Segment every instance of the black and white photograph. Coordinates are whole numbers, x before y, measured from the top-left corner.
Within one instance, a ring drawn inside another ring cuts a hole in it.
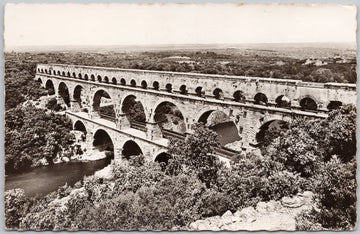
[[[165,3],[138,4],[134,3],[7,3],[4,10],[4,85],[5,89],[4,178],[4,221],[6,230],[33,231],[318,231],[351,231],[357,228],[357,183],[356,179],[357,59],[357,6],[349,4],[279,4],[191,3],[187,4]]]

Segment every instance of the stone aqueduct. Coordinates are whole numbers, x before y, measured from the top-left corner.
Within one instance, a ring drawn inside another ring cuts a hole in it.
[[[290,121],[298,116],[307,116],[315,118],[323,118],[327,116],[328,108],[343,104],[356,104],[356,84],[322,83],[313,83],[294,80],[233,76],[170,72],[83,66],[54,64],[38,64],[35,79],[41,81],[43,88],[51,82],[54,88],[55,94],[59,98],[59,88],[66,87],[70,97],[70,110],[66,111],[67,116],[72,119],[74,125],[81,120],[86,129],[88,143],[92,144],[94,135],[100,129],[107,132],[113,143],[114,147],[115,159],[120,159],[124,144],[130,140],[134,141],[140,148],[147,159],[154,160],[159,153],[166,152],[168,140],[163,137],[162,131],[154,117],[156,108],[162,103],[167,102],[174,104],[181,112],[186,126],[186,133],[192,133],[192,124],[207,116],[213,111],[223,111],[235,125],[241,138],[242,150],[249,150],[256,141],[256,135],[264,124],[277,120]],[[122,110],[123,102],[130,94],[143,104],[146,120],[146,126],[145,131],[132,129],[128,117]],[[97,110],[99,101],[96,97],[98,92],[106,92],[111,99],[116,113],[115,122],[102,119]],[[77,90],[81,90],[81,102],[79,102],[79,95]],[[285,107],[281,104],[284,99],[288,103]]]

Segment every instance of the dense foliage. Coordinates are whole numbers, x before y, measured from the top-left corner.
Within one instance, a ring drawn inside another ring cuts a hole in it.
[[[38,82],[33,80],[35,75],[36,64],[39,62],[47,62],[46,58],[42,56],[38,56],[27,53],[19,54],[6,54],[5,69],[5,106],[6,110],[5,115],[5,168],[7,174],[16,171],[27,169],[32,166],[36,166],[42,163],[52,163],[52,161],[60,151],[67,148],[72,141],[72,135],[70,134],[71,124],[65,117],[49,113],[45,110],[37,109],[30,103],[23,103],[28,100],[36,100],[40,97],[49,93],[42,88]],[[51,110],[57,111],[61,109],[55,98],[48,101],[46,106]]]
[[[278,200],[285,196],[290,196],[306,190],[312,191],[316,194],[318,208],[303,214],[298,218],[298,229],[319,230],[326,228],[345,229],[353,229],[356,219],[356,165],[354,156],[337,155],[329,156],[345,145],[350,148],[356,145],[354,140],[356,112],[354,106],[345,106],[338,110],[334,110],[327,119],[311,121],[307,119],[300,119],[290,125],[288,130],[282,132],[264,149],[265,155],[250,154],[240,156],[227,168],[213,155],[215,147],[219,144],[216,134],[202,125],[196,125],[194,135],[190,135],[184,140],[173,140],[169,147],[172,156],[165,168],[157,163],[147,162],[140,156],[134,156],[127,161],[114,166],[112,179],[101,179],[94,177],[88,177],[82,183],[78,183],[72,188],[66,186],[51,194],[37,200],[26,198],[17,190],[6,191],[6,210],[19,210],[15,214],[10,212],[6,219],[7,226],[28,229],[67,229],[72,230],[85,229],[108,230],[173,230],[186,229],[192,221],[211,216],[221,215],[228,210],[235,211],[248,206],[254,206],[260,201]],[[304,153],[304,146],[309,147],[309,142],[315,146],[308,149],[309,154]],[[325,130],[329,135],[326,139],[319,134]],[[324,144],[334,145],[336,141],[336,148],[328,147]],[[18,203],[29,204],[22,208]],[[298,163],[300,167],[294,167],[294,162]],[[283,141],[286,135],[290,141]],[[298,138],[297,142],[291,138]],[[278,156],[274,157],[277,150]],[[344,136],[339,140],[338,136]]]
[[[311,215],[304,213],[304,217],[312,218],[311,225],[299,224],[299,229],[314,229],[314,223],[318,223],[322,228],[339,229],[350,229],[354,227],[356,220],[356,120],[357,113],[355,106],[347,105],[331,112],[328,118],[315,120],[305,119],[300,119],[291,123],[288,130],[278,133],[279,136],[269,145],[263,151],[262,153],[278,164],[281,168],[298,174],[305,178],[307,184],[305,188],[314,191],[317,197],[320,211],[314,209]]]
[[[65,116],[57,115],[53,113],[48,113],[44,110],[38,109],[31,105],[26,106],[20,106],[11,109],[6,112],[5,134],[5,165],[6,173],[10,173],[14,171],[21,170],[37,165],[41,159],[45,159],[49,164],[56,157],[57,153],[69,146],[73,141],[73,135],[69,133],[72,127],[71,122]]]
[[[46,90],[41,88],[39,83],[36,81],[34,81],[36,66],[39,60],[45,62],[45,60],[40,57],[29,54],[5,54],[5,109],[7,110],[15,107],[19,104],[27,100],[36,100],[41,96],[47,94]]]

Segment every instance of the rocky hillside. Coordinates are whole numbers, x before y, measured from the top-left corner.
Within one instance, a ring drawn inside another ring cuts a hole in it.
[[[216,216],[207,218],[203,220],[198,220],[190,224],[189,229],[195,231],[204,231],[208,230],[215,231],[237,231],[241,230],[256,231],[264,230],[269,231],[276,231],[280,230],[287,231],[296,231],[296,226],[295,217],[301,212],[305,210],[310,210],[314,205],[312,192],[305,192],[292,197],[284,197],[279,201],[259,202],[256,207],[247,207],[234,213],[230,211],[225,212],[222,216]]]

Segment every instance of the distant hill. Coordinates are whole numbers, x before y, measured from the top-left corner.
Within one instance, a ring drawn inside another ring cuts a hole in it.
[[[264,43],[242,44],[179,44],[157,45],[108,45],[104,46],[100,45],[83,46],[79,45],[65,46],[25,46],[9,47],[5,48],[6,53],[12,51],[19,52],[41,52],[57,51],[61,52],[72,51],[107,52],[117,52],[134,51],[169,50],[185,50],[214,49],[263,49],[282,50],[288,48],[326,48],[344,50],[356,50],[356,43],[328,43]]]

